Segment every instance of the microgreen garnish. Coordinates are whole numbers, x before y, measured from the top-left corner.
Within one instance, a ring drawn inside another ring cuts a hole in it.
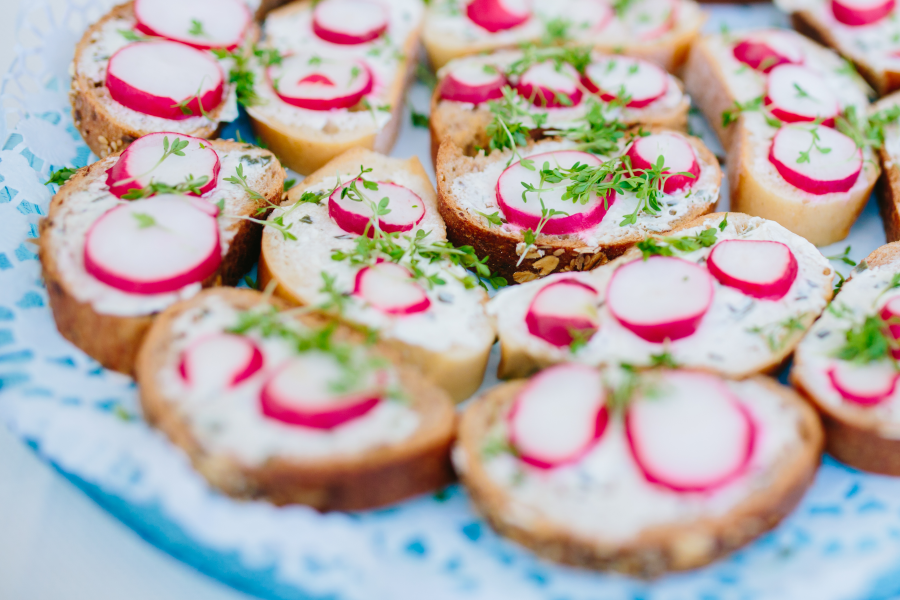
[[[180,102],[171,105],[173,108],[176,107],[185,115],[189,116],[193,116],[194,112],[189,106],[192,101],[196,99],[199,110],[202,116],[208,119],[212,120],[211,116],[205,109],[202,103],[201,94],[203,84],[203,80],[201,80],[196,93],[192,96],[186,98]]]
[[[744,112],[756,111],[762,109],[764,97],[762,95],[742,103],[735,100],[732,108],[727,110],[723,111],[721,118],[722,118],[722,126],[727,127],[738,120],[739,115]]]
[[[839,359],[854,362],[858,364],[863,364],[884,359],[891,356],[891,350],[897,348],[897,342],[890,333],[889,326],[879,315],[866,316],[864,321],[848,330],[845,335],[845,344],[835,352],[834,356]]]
[[[812,139],[809,147],[804,151],[800,151],[798,159],[795,161],[798,163],[806,163],[810,162],[810,154],[814,148],[821,154],[827,154],[831,152],[831,148],[823,147],[818,144],[821,140],[818,131],[818,126],[814,126],[812,129],[808,130],[812,134]]]
[[[419,62],[416,66],[415,74],[417,79],[424,84],[432,91],[437,86],[437,79],[434,73],[426,66],[423,63]]]
[[[496,226],[501,226],[506,222],[499,216],[499,212],[496,211],[492,213],[488,214],[481,212],[476,210],[475,213],[487,220],[491,227]]]
[[[63,185],[66,182],[77,172],[77,169],[63,167],[51,173],[49,179],[45,182],[45,185],[51,184],[55,184],[59,186]]]
[[[698,234],[691,236],[673,236],[660,239],[649,237],[636,244],[637,248],[641,250],[644,260],[654,255],[673,256],[675,252],[688,253],[704,248],[713,246],[717,240],[717,228],[709,227]]]
[[[147,185],[141,188],[133,188],[123,195],[121,199],[130,200],[135,200],[149,197],[160,194],[188,194],[201,195],[201,190],[209,181],[208,175],[195,178],[190,173],[183,182],[174,185],[170,185],[162,182],[156,182],[152,181]]]
[[[242,164],[239,162],[235,170],[235,175],[225,178],[224,181],[240,186],[251,199],[258,201],[266,199],[258,192],[252,189],[249,185],[243,171]]]
[[[856,262],[849,257],[849,253],[851,252],[851,247],[852,246],[848,245],[841,254],[825,257],[829,260],[833,260],[840,261],[852,267],[856,267]]]
[[[143,229],[155,226],[157,224],[155,219],[149,214],[135,212],[131,214],[137,222],[138,229]]]
[[[523,49],[523,56],[511,64],[507,70],[510,75],[520,75],[526,72],[530,67],[543,62],[552,61],[556,70],[560,70],[563,64],[567,63],[576,69],[579,73],[583,73],[585,69],[591,62],[591,50],[590,46],[572,47],[562,47],[540,48],[532,44]]]
[[[801,87],[798,83],[794,82],[793,86],[796,92],[795,97],[803,99],[803,98],[807,98],[811,99],[815,101],[815,98],[813,97]]]
[[[654,367],[670,368],[674,369],[680,367],[668,350],[666,350],[658,354],[652,354],[650,357],[651,366]]]
[[[558,216],[568,216],[568,213],[551,208],[549,210],[545,205],[539,194],[538,199],[541,205],[541,217],[536,228],[532,231],[531,229],[526,229],[523,233],[524,240],[526,244],[520,255],[516,265],[518,267],[529,253],[531,248],[534,247],[537,238],[551,218]],[[525,193],[523,191],[523,198]],[[526,185],[523,181],[523,185]]]
[[[413,109],[411,112],[411,122],[414,127],[429,129],[429,116],[425,114],[417,112]]]
[[[545,22],[545,31],[540,43],[546,46],[550,46],[564,43],[571,39],[571,33],[572,21],[561,17],[556,17]]]
[[[493,115],[493,119],[486,129],[489,140],[489,150],[496,150],[511,149],[513,154],[508,164],[512,162],[514,158],[522,158],[517,149],[527,144],[533,129],[539,129],[545,124],[548,116],[546,113],[532,113],[527,107],[524,100],[519,97],[513,89],[505,85],[502,90],[502,99],[488,102],[488,108]]]
[[[170,145],[168,136],[163,137],[163,154],[149,170],[142,174],[124,179],[116,182],[116,186],[122,186],[143,178],[151,174],[171,156],[185,157],[184,149],[189,146],[189,141],[175,137]],[[131,198],[126,195],[126,199],[142,198],[157,193],[183,193],[187,191],[194,191],[207,183],[208,178],[204,176],[195,180],[190,174],[184,183],[173,186],[168,186],[162,183],[151,182],[148,187],[156,186],[155,190],[145,193],[141,190],[130,190]],[[192,185],[193,182],[202,182],[197,185]]]
[[[837,117],[835,125],[838,130],[853,139],[858,148],[879,147],[884,144],[885,127],[890,124],[896,123],[900,117],[900,105],[896,105],[878,111],[867,116],[860,116],[857,112],[857,108],[851,105],[847,107],[841,115]]]
[[[806,312],[796,316],[792,316],[780,322],[761,327],[757,326],[747,329],[748,332],[760,335],[766,343],[771,352],[776,352],[784,348],[789,341],[794,337],[796,333],[805,331],[806,326],[803,321],[807,314]]]
[[[553,129],[546,132],[547,136],[557,136],[574,142],[578,144],[574,149],[589,152],[600,155],[607,155],[616,152],[628,126],[619,119],[607,117],[607,110],[616,103],[621,103],[621,100],[615,100],[605,106],[594,100],[590,100],[590,105],[584,117],[576,124],[563,129]]]
[[[719,231],[723,231],[727,228],[728,224],[727,219],[728,214],[727,212],[718,226]]]
[[[245,48],[238,48],[232,51],[221,49],[212,49],[213,53],[219,60],[229,58],[234,62],[229,72],[229,82],[235,85],[235,90],[238,102],[246,107],[262,104],[264,100],[254,91],[256,76],[250,65],[251,56],[255,56],[264,67],[281,64],[283,56],[274,48],[262,48],[254,47],[250,53]]]
[[[297,180],[293,178],[289,179],[286,179],[283,184],[283,191],[286,192],[290,190],[294,185],[296,185]]]
[[[150,39],[149,37],[143,36],[130,29],[117,29],[118,33],[122,35],[125,40],[131,42],[137,42],[146,41]]]
[[[196,19],[191,19],[191,25],[188,31],[189,35],[196,36],[205,36],[207,35],[204,29],[202,22]]]
[[[569,327],[568,332],[572,340],[568,346],[570,353],[575,354],[580,350],[585,347],[595,332],[590,330],[585,330]]]

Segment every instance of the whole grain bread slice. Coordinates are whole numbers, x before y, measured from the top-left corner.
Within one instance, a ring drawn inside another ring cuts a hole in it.
[[[152,118],[154,122],[160,122],[160,127],[138,127],[128,124],[114,114],[116,110],[130,111],[112,98],[103,80],[91,79],[79,66],[83,57],[88,54],[109,21],[121,19],[132,24],[136,22],[133,9],[133,2],[127,2],[114,7],[85,32],[75,49],[71,87],[69,94],[74,124],[93,153],[101,158],[123,150],[137,138],[153,132],[174,130],[187,135],[204,138],[214,137],[221,124],[221,119],[227,111],[228,97],[231,86],[226,79],[225,100],[216,108],[208,112],[209,118],[197,116],[190,119],[195,126],[189,128],[179,125],[180,121]],[[258,26],[252,25],[247,37],[251,42],[258,37]],[[109,57],[105,56],[102,60],[108,61]]]
[[[447,227],[448,239],[456,245],[471,245],[480,257],[488,256],[487,265],[510,282],[522,283],[557,272],[586,271],[602,265],[619,256],[646,236],[638,227],[630,234],[612,242],[589,245],[575,235],[538,235],[533,246],[520,262],[521,252],[525,249],[524,233],[520,231],[508,231],[493,226],[484,218],[470,211],[455,195],[452,189],[453,182],[465,174],[482,171],[486,166],[499,161],[509,161],[511,153],[507,151],[472,157],[466,156],[464,149],[447,140],[439,149],[436,167],[439,209]],[[715,170],[714,182],[717,188],[721,180],[721,172],[716,158],[697,137],[684,136],[692,145],[703,168]],[[713,211],[718,196],[710,202],[699,203],[678,220],[676,226]],[[665,131],[659,128],[647,128],[651,132]]]
[[[147,422],[162,431],[187,454],[194,466],[211,485],[236,498],[263,499],[278,505],[305,504],[320,510],[362,510],[388,504],[441,487],[453,481],[454,476],[449,457],[449,450],[455,436],[456,416],[453,406],[446,394],[413,369],[403,365],[390,350],[379,346],[374,350],[397,365],[400,383],[419,419],[419,425],[410,437],[400,442],[376,447],[366,451],[316,458],[273,457],[259,465],[248,465],[228,453],[212,451],[202,445],[192,431],[191,423],[178,408],[178,398],[169,397],[158,383],[158,373],[174,362],[172,343],[180,334],[173,330],[173,323],[185,312],[200,307],[213,296],[240,310],[246,310],[266,302],[280,309],[288,306],[283,302],[252,290],[217,288],[203,291],[193,298],[171,306],[155,320],[140,351],[136,371],[142,409]],[[330,321],[314,312],[295,316],[308,327],[320,328]],[[343,325],[334,336],[336,340],[362,344],[363,336]]]
[[[59,214],[75,193],[85,190],[98,179],[105,179],[107,170],[114,164],[120,152],[79,170],[60,189],[51,201],[47,217],[41,219],[39,254],[50,304],[58,330],[64,337],[107,368],[127,374],[132,374],[139,346],[155,315],[120,316],[99,312],[88,302],[79,301],[73,291],[72,285],[59,269],[55,246],[55,236],[61,235],[56,226]],[[203,286],[235,285],[252,266],[259,254],[262,226],[244,219],[235,219],[228,227],[234,231],[233,238],[217,272],[203,282]],[[259,208],[280,202],[283,191],[284,171],[277,159],[269,152],[246,144],[224,140],[214,140],[209,144],[219,152],[244,150],[270,158],[264,177],[253,183],[256,191],[264,197],[265,201],[255,201],[248,197],[235,215],[254,216]]]
[[[751,493],[723,515],[706,517],[687,522],[674,522],[647,528],[631,539],[617,543],[583,534],[547,517],[529,514],[528,523],[522,518],[527,514],[515,509],[511,495],[492,479],[484,466],[482,450],[484,441],[493,424],[506,417],[507,411],[527,380],[509,382],[490,389],[467,407],[460,422],[457,445],[454,450],[454,462],[476,508],[498,533],[530,549],[542,558],[565,564],[599,570],[610,570],[645,578],[653,578],[668,572],[698,568],[726,555],[776,526],[798,503],[813,480],[820,458],[823,441],[822,428],[815,411],[791,390],[766,377],[759,376],[753,379],[794,408],[799,416],[797,426],[802,442],[799,448],[776,467],[768,488]]]

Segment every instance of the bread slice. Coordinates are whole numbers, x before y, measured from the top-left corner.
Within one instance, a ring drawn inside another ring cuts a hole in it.
[[[465,3],[461,0],[451,0],[430,4],[426,14],[423,32],[423,43],[433,67],[438,70],[453,59],[542,41],[548,34],[548,24],[561,18],[570,22],[567,41],[576,44],[589,45],[602,52],[623,54],[648,60],[673,73],[683,65],[690,47],[706,20],[706,15],[694,0],[678,0],[672,28],[658,36],[643,39],[622,20],[614,17],[599,33],[593,30],[590,23],[573,20],[573,16],[581,13],[567,1],[535,3],[535,15],[526,23],[508,30],[491,33],[470,21],[465,13]],[[655,12],[669,10],[666,2],[637,2],[624,9],[638,14],[644,7]]]
[[[750,468],[724,487],[703,493],[678,493],[645,481],[629,451],[620,410],[613,409],[600,442],[574,463],[547,470],[531,467],[509,453],[507,417],[513,403],[528,381],[514,381],[491,388],[468,406],[461,419],[457,443],[453,455],[455,466],[478,511],[500,534],[534,551],[538,556],[559,563],[650,578],[667,572],[699,568],[741,547],[778,524],[795,507],[812,481],[819,463],[823,440],[822,428],[814,411],[793,391],[764,376],[738,382],[722,380],[739,402],[752,413],[760,426],[780,426],[784,442],[766,453],[759,444],[750,460]]]
[[[122,150],[135,139],[149,133],[169,131],[204,138],[214,137],[222,122],[230,122],[238,116],[233,87],[228,81],[228,67],[223,65],[226,89],[223,102],[205,116],[197,116],[178,121],[151,116],[129,109],[113,99],[105,85],[107,63],[112,53],[130,43],[120,31],[131,32],[136,22],[133,10],[133,2],[126,2],[113,8],[86,31],[76,47],[72,68],[72,78],[69,96],[74,123],[92,152],[101,158]],[[258,37],[258,28],[252,24],[248,37],[251,42]]]
[[[390,316],[352,295],[356,273],[365,265],[331,259],[333,251],[352,252],[356,245],[356,237],[340,228],[329,215],[328,197],[340,176],[343,183],[359,174],[361,166],[374,170],[365,177],[371,181],[393,182],[413,190],[423,201],[426,209],[424,219],[408,235],[415,235],[415,230],[430,232],[425,241],[439,242],[446,239],[443,222],[437,210],[434,189],[418,159],[388,158],[363,149],[356,149],[336,158],[291,190],[283,207],[290,207],[306,192],[317,191],[325,193],[319,204],[304,203],[287,213],[287,208],[274,211],[269,220],[282,216],[298,239],[290,240],[271,227],[264,231],[259,269],[260,290],[276,282],[274,294],[295,304],[316,306],[329,301],[323,290],[323,273],[336,277],[336,288],[349,299],[342,315],[346,320],[375,329],[383,341],[397,350],[407,362],[419,368],[458,401],[468,398],[481,384],[495,333],[483,307],[488,295],[479,287],[468,289],[462,281],[467,274],[463,268],[444,261],[418,265],[430,275],[436,274],[446,282],[442,285],[424,286],[431,305],[428,310],[411,315]],[[407,256],[399,263],[409,266]]]
[[[765,75],[757,72],[737,61],[732,54],[733,45],[747,33],[710,35],[700,39],[692,49],[686,70],[685,83],[689,93],[718,134],[727,152],[727,168],[732,210],[773,220],[818,245],[826,245],[844,239],[864,206],[879,175],[879,169],[873,152],[868,148],[863,149],[864,167],[850,191],[817,195],[800,190],[784,180],[767,158],[772,139],[778,129],[767,123],[767,115],[759,110],[741,112],[735,121],[726,127],[723,123],[723,112],[734,109],[736,103],[746,103],[765,94]],[[843,107],[853,106],[860,115],[869,111],[865,85],[845,70],[843,60],[832,52],[795,33],[794,38],[805,54],[805,64],[825,75],[830,86],[837,95]]]
[[[349,109],[334,109],[330,111],[314,111],[295,107],[282,101],[274,91],[262,65],[256,64],[255,91],[261,101],[247,108],[255,132],[267,147],[271,148],[287,167],[305,175],[309,175],[337,156],[354,147],[362,147],[388,154],[393,146],[401,128],[406,90],[413,76],[418,54],[422,6],[415,0],[392,0],[384,4],[391,11],[391,24],[385,36],[375,41],[358,45],[337,47],[316,37],[311,28],[313,1],[299,0],[270,12],[263,25],[264,35],[261,46],[275,49],[282,53],[298,53],[312,57],[333,55],[364,60],[373,70],[376,86],[360,105]]]
[[[778,2],[780,8],[791,14],[791,23],[797,31],[826,46],[832,48],[852,63],[859,72],[875,90],[880,97],[900,88],[900,68],[895,57],[890,57],[889,48],[894,42],[886,39],[891,33],[888,29],[873,27],[853,27],[845,25],[836,20],[831,10],[831,3],[820,0],[810,0],[806,2]],[[876,40],[880,37],[886,38],[880,45]]]
[[[494,117],[486,103],[476,105],[441,99],[441,82],[453,69],[468,63],[488,65],[503,70],[523,55],[522,51],[499,51],[491,54],[466,57],[451,61],[438,73],[439,81],[432,95],[429,124],[431,135],[432,160],[436,161],[439,146],[448,139],[461,148],[467,156],[475,156],[480,148],[489,148],[489,140],[486,129]],[[625,108],[609,109],[608,116],[628,124],[663,128],[687,132],[687,117],[691,99],[685,94],[682,82],[670,74],[666,95],[642,108]],[[586,99],[574,108],[540,109],[529,103],[523,103],[531,112],[549,115],[546,129],[573,123],[578,123],[583,119],[590,105]],[[604,57],[595,52],[595,61]],[[597,96],[591,96],[594,100],[601,102]]]
[[[199,285],[191,285],[179,292],[146,296],[125,293],[103,284],[88,274],[84,267],[83,252],[86,231],[94,221],[120,201],[110,193],[106,184],[106,172],[118,159],[118,153],[80,169],[53,197],[48,214],[40,223],[40,257],[51,308],[59,331],[63,336],[105,367],[128,374],[132,373],[138,348],[156,313],[178,300],[199,292]],[[251,216],[268,203],[279,203],[283,191],[284,171],[272,153],[249,145],[230,141],[216,140],[209,143],[220,155],[222,167],[217,188],[204,196],[212,202],[224,200],[225,214]],[[202,285],[235,285],[252,266],[258,255],[262,227],[252,222],[221,216],[219,220],[220,236],[227,245],[219,270]],[[240,188],[222,179],[235,175],[233,171],[240,160],[250,187],[266,198],[265,203],[253,200]]]
[[[488,304],[488,314],[496,320],[501,349],[498,377],[506,379],[527,376],[550,365],[574,360],[592,365],[627,363],[637,366],[650,366],[664,354],[668,361],[685,368],[702,369],[728,377],[741,379],[777,370],[791,354],[805,332],[823,312],[832,296],[834,272],[826,258],[810,243],[774,222],[738,213],[714,213],[689,221],[664,236],[652,236],[665,245],[665,239],[695,236],[707,229],[714,229],[718,240],[761,240],[781,242],[790,248],[798,264],[798,272],[790,291],[780,300],[757,300],[732,287],[715,282],[714,301],[694,334],[673,342],[653,343],[645,341],[621,326],[610,312],[605,300],[606,288],[615,269],[642,257],[641,249],[633,248],[617,259],[588,273],[557,274],[501,291]],[[573,278],[599,291],[597,299],[599,329],[582,347],[556,346],[530,333],[525,321],[530,306],[537,293],[552,283]],[[676,252],[679,257],[704,266],[713,246],[686,253]],[[719,230],[724,218],[727,225]]]
[[[883,175],[878,181],[876,188],[879,206],[887,242],[894,242],[900,240],[900,166],[898,162],[900,158],[900,127],[895,123],[884,126],[884,144],[878,150]],[[872,106],[872,111],[876,112],[887,109],[900,104],[900,93],[894,93],[882,99]]]
[[[627,198],[620,195],[600,225],[578,235],[538,235],[533,247],[520,259],[526,248],[523,231],[508,225],[493,226],[475,211],[490,213],[498,210],[493,192],[496,180],[511,158],[510,150],[473,157],[466,156],[463,149],[447,140],[439,150],[436,169],[439,208],[447,227],[448,239],[456,245],[471,245],[479,256],[488,256],[487,265],[511,282],[522,283],[557,272],[588,271],[619,256],[649,233],[667,231],[711,211],[717,202],[722,173],[714,156],[697,137],[684,136],[694,148],[702,171],[689,196],[684,191],[670,197],[676,202],[669,209],[677,212],[666,215],[667,223],[655,224],[653,215],[643,214],[635,225],[619,227],[618,221],[636,207],[634,195]],[[547,139],[532,144],[523,153],[527,155],[574,147],[571,143]],[[649,132],[661,132],[660,128],[648,128]],[[473,188],[477,180],[483,184]]]
[[[137,373],[142,408],[147,422],[163,431],[171,441],[185,451],[196,469],[215,487],[232,496],[247,499],[261,498],[278,505],[300,503],[322,510],[360,510],[380,506],[441,487],[454,480],[448,452],[455,435],[455,409],[446,394],[415,371],[398,363],[396,357],[381,347],[364,350],[391,360],[407,404],[386,400],[364,416],[328,431],[284,424],[261,414],[256,396],[274,365],[270,364],[232,391],[219,391],[213,403],[199,401],[178,373],[181,352],[194,339],[235,325],[238,313],[266,307],[285,308],[284,303],[252,290],[219,288],[203,291],[192,299],[172,305],[154,323],[138,356]],[[313,314],[283,318],[318,331],[329,321]],[[362,346],[362,336],[343,326],[331,338],[339,343]],[[258,336],[254,338],[265,356],[279,341]]]
[[[836,458],[855,468],[888,475],[900,475],[900,440],[897,433],[900,428],[896,415],[899,395],[896,391],[866,406],[844,398],[832,381],[829,370],[834,367],[847,366],[846,361],[835,356],[846,342],[847,331],[858,328],[867,317],[877,316],[885,304],[898,295],[897,287],[890,287],[900,269],[900,243],[894,242],[878,248],[862,261],[843,285],[832,306],[812,328],[796,350],[790,381],[821,413],[826,433],[826,450]],[[888,356],[881,360],[894,365],[895,360]]]

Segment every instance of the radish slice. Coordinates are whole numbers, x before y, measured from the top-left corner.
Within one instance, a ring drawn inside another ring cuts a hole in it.
[[[771,70],[768,77],[767,92],[764,102],[773,116],[787,123],[800,122],[809,122],[821,119],[824,126],[833,126],[835,117],[839,115],[841,108],[837,97],[828,86],[826,80],[818,73],[806,67],[798,65],[781,65]]]
[[[692,188],[697,182],[700,172],[700,167],[693,147],[683,136],[672,133],[661,133],[637,138],[625,153],[631,160],[632,169],[641,172],[652,169],[662,155],[664,168],[663,174],[671,174],[663,184],[663,193],[672,194],[682,190]]]
[[[197,181],[206,176],[208,182],[199,188],[200,196],[216,188],[220,167],[219,156],[207,140],[176,133],[165,132],[148,134],[133,142],[121,155],[117,161],[107,172],[107,183],[111,193],[120,198],[132,190],[141,190],[153,183],[161,183],[173,186],[192,180]],[[167,152],[166,148],[171,149],[175,144],[185,142],[189,145],[179,150],[179,154],[169,154],[162,163],[159,162]]]
[[[270,66],[267,71],[267,76],[272,87],[281,100],[293,106],[310,110],[321,111],[355,107],[373,88],[373,80],[371,72],[366,64],[359,60],[328,58],[312,64],[305,56],[293,55],[284,58],[280,64]]]
[[[376,407],[383,397],[384,379],[385,372],[379,371],[370,375],[358,389],[345,393],[335,392],[335,387],[347,380],[346,370],[333,355],[320,352],[309,352],[293,358],[273,374],[261,390],[260,399],[262,412],[266,416],[288,424],[319,429],[331,429],[363,416]]]
[[[468,62],[460,65],[451,70],[442,80],[440,86],[440,96],[446,100],[477,104],[502,97],[502,89],[506,82],[506,77],[494,66]]]
[[[626,107],[643,108],[664,96],[668,90],[669,78],[666,72],[653,64],[642,60],[620,56],[591,63],[586,69],[583,84],[589,90],[600,95],[601,99],[608,102],[620,98],[627,98]]]
[[[555,346],[560,347],[571,345],[574,330],[589,338],[599,329],[599,321],[597,312],[598,292],[590,286],[573,279],[566,279],[548,285],[539,291],[532,301],[526,314],[525,322],[529,332]]]
[[[631,403],[626,414],[626,431],[633,455],[646,480],[677,492],[704,492],[720,487],[740,476],[745,470],[753,454],[756,438],[756,429],[748,410],[718,378],[698,372],[666,372],[651,396],[642,397]]]
[[[134,0],[134,13],[137,21],[136,29],[148,35],[160,37],[183,43],[200,49],[223,48],[231,50],[240,45],[252,20],[252,16],[246,4],[240,0]]]
[[[545,370],[533,378],[518,394],[507,416],[508,436],[509,442],[517,451],[522,462],[541,469],[548,469],[577,461],[596,445],[604,432],[608,421],[605,392],[598,372],[591,367],[577,364],[563,364]]]
[[[755,298],[769,300],[779,300],[787,294],[798,274],[798,264],[794,255],[790,248],[781,242],[760,240],[724,240],[714,246],[707,260],[707,269],[723,285],[735,288],[747,295]]]
[[[756,70],[768,73],[776,67],[785,64],[799,64],[803,62],[804,56],[802,49],[797,43],[793,36],[780,31],[763,31],[751,35],[736,44],[733,50],[733,54],[736,59]]]
[[[206,392],[231,388],[235,387],[258,372],[263,367],[263,356],[258,346],[249,337],[225,333],[216,333],[204,337],[191,344],[183,353],[179,367],[180,374],[191,388]]]
[[[706,270],[694,263],[675,257],[653,256],[645,260],[638,260],[627,264],[615,270],[607,290],[607,302],[612,315],[625,327],[644,340],[655,343],[661,343],[667,339],[674,341],[693,334],[712,303],[714,292],[713,279]]]
[[[876,23],[891,14],[895,7],[895,0],[831,0],[832,11],[836,20],[848,26],[862,26]]]
[[[354,295],[361,298],[379,310],[388,314],[399,315],[415,314],[426,310],[430,307],[431,303],[422,286],[415,282],[411,273],[408,269],[398,264],[379,260],[375,265],[364,267],[358,271],[355,278]]]
[[[626,5],[625,14],[619,16],[628,28],[633,36],[643,41],[655,39],[669,32],[675,25],[681,0],[634,0]]]
[[[472,0],[466,7],[467,17],[475,24],[492,33],[513,28],[529,20],[531,16],[532,0]]]
[[[579,104],[582,98],[583,93],[579,85],[580,76],[577,70],[571,65],[567,63],[560,63],[559,68],[552,62],[543,62],[532,66],[523,73],[516,86],[517,92],[538,107],[547,108],[571,107]]]
[[[321,39],[334,44],[345,45],[353,45],[365,43],[376,39],[386,31],[389,23],[389,15],[387,9],[381,4],[368,0],[324,0],[316,5],[313,14],[313,32]]]
[[[410,189],[396,184],[377,181],[378,190],[369,190],[357,181],[356,188],[376,205],[387,197],[389,212],[378,219],[379,228],[384,232],[389,233],[409,231],[425,217],[425,205],[421,198]],[[353,180],[334,191],[329,198],[329,215],[340,228],[352,234],[373,236],[373,228],[370,224],[374,214],[372,207],[369,203],[352,199],[350,194],[345,194],[344,190],[350,190]]]
[[[883,308],[880,316],[888,325],[892,337],[896,340],[900,340],[900,296],[889,299]],[[900,359],[900,348],[892,349],[892,356],[896,359]]]
[[[132,43],[120,49],[109,59],[106,80],[106,86],[112,98],[124,106],[141,113],[166,119],[179,120],[200,116],[213,110],[221,104],[224,96],[224,74],[218,62],[208,53],[177,42],[165,41]]]
[[[831,128],[823,127],[783,126],[774,136],[768,158],[785,181],[797,188],[815,195],[846,192],[854,186],[861,172],[863,164],[862,152],[851,138]],[[819,138],[814,145],[813,130]]]
[[[201,282],[215,273],[222,259],[217,221],[185,199],[172,195],[161,195],[146,199],[131,201],[113,208],[100,217],[89,229],[85,240],[84,257],[86,271],[100,281],[117,289],[133,294],[157,294],[175,291],[193,283]]]
[[[543,189],[550,189],[541,193],[539,200],[536,192],[527,192],[523,198],[523,183],[529,183],[536,188],[541,187],[540,170],[545,161],[552,167],[570,168],[577,164],[596,166],[602,162],[595,156],[581,151],[557,151],[529,156],[527,160],[534,161],[534,170],[528,169],[517,162],[505,169],[498,180],[496,188],[496,196],[498,205],[508,222],[519,227],[536,230],[542,218],[541,200],[548,211],[553,209],[567,213],[550,217],[540,231],[547,235],[557,235],[573,233],[594,227],[602,221],[610,206],[614,204],[616,197],[614,190],[610,189],[605,199],[597,194],[585,204],[576,203],[571,200],[562,201],[568,181],[552,184],[544,182]]]
[[[896,364],[891,360],[883,360],[860,365],[844,361],[837,361],[827,372],[830,382],[837,392],[847,401],[866,406],[876,405],[882,402],[894,394],[899,373]]]

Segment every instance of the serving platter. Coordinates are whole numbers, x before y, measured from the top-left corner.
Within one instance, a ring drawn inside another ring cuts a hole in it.
[[[776,529],[743,550],[707,568],[650,582],[552,565],[494,534],[473,511],[464,490],[458,486],[378,511],[322,515],[303,506],[277,508],[262,502],[237,502],[210,489],[179,450],[141,420],[132,380],[104,369],[58,336],[49,309],[32,238],[56,188],[44,184],[51,172],[61,166],[80,167],[94,160],[72,123],[67,97],[69,63],[81,31],[113,4],[103,0],[37,1],[25,3],[18,18],[16,58],[0,89],[4,118],[0,125],[0,420],[19,438],[90,497],[153,544],[212,577],[262,598],[287,599],[330,598],[345,600],[468,599],[575,600],[809,598],[825,600],[893,598],[900,593],[900,480],[856,472],[826,457],[813,486],[795,512]],[[786,17],[768,3],[754,6],[720,5],[710,7],[709,30],[788,25]],[[839,255],[850,244],[852,260],[859,260],[885,241],[876,204],[871,200],[846,241],[822,249],[826,255]],[[428,131],[412,127],[407,113],[393,156],[418,156],[430,173]],[[418,83],[409,94],[411,105],[426,113],[429,91]],[[705,136],[710,147],[721,151],[699,114],[691,114],[692,130]],[[229,127],[222,136],[251,138],[245,119]],[[498,355],[494,353],[483,388],[493,385]],[[850,266],[835,260],[835,267],[846,274]]]

